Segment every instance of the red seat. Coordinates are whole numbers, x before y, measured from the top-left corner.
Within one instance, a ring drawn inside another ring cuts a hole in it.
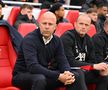
[[[37,28],[35,24],[29,23],[23,23],[19,25],[18,30],[18,31],[23,37]]]
[[[68,30],[73,29],[73,25],[70,23],[59,23],[57,26],[55,33],[55,35],[56,35],[60,37],[64,32]]]
[[[16,54],[13,48],[9,35],[6,27],[2,26],[0,26],[0,90],[20,90],[17,88],[13,87],[11,82],[12,76],[12,72],[16,58]]]
[[[20,7],[13,7],[10,13],[10,15],[9,15],[7,20],[9,24],[13,26],[16,20],[16,18],[20,10]]]
[[[42,9],[40,12],[38,17],[37,20],[39,23],[39,20],[42,14],[46,12],[48,10],[46,9]]]
[[[94,34],[96,34],[96,29],[94,25],[92,23],[89,30],[87,33],[91,38]]]
[[[74,23],[78,17],[79,15],[79,11],[77,10],[69,10],[67,15],[66,18],[68,21],[74,25]]]

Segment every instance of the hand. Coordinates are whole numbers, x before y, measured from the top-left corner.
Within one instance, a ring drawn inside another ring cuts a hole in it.
[[[102,70],[100,71],[105,70],[108,68],[108,65],[106,63],[102,62],[103,63],[94,64],[93,67],[95,70]]]
[[[103,76],[107,76],[108,74],[108,66],[107,64],[107,69],[103,70],[100,71],[100,75]]]
[[[73,78],[68,80],[68,78],[64,84],[64,85],[73,84],[71,83],[75,82],[75,76],[73,76],[71,77]]]
[[[65,73],[60,74],[58,80],[59,80],[66,85],[68,84],[72,84],[75,80],[75,78],[74,74],[68,71],[63,72]]]

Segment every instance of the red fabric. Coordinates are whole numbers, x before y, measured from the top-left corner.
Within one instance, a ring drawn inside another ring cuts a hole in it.
[[[16,54],[12,46],[12,44],[10,40],[9,34],[8,33],[7,28],[3,27],[5,26],[0,26],[0,90],[20,90],[18,89],[14,89],[14,87],[12,87],[12,82],[11,84],[12,76],[12,72],[13,68],[16,58]],[[8,88],[11,87],[11,89]],[[6,89],[7,88],[9,89]]]
[[[7,20],[9,23],[9,24],[13,26],[16,20],[16,18],[20,10],[20,7],[13,7]]]
[[[91,38],[94,34],[96,34],[96,29],[94,25],[92,23],[89,30],[87,33]]]
[[[79,15],[79,11],[77,10],[69,10],[67,15],[66,18],[70,23],[74,25],[74,23],[77,19]]]
[[[0,88],[0,90],[21,90],[15,87],[6,87],[4,88]]]
[[[23,37],[37,28],[35,24],[29,23],[23,23],[19,25],[18,30],[18,31]]]
[[[59,23],[56,29],[55,34],[56,35],[60,37],[65,31],[73,29],[73,25],[70,23]]]
[[[81,66],[80,68],[88,71],[93,70],[93,67],[91,65],[87,65],[85,66]]]

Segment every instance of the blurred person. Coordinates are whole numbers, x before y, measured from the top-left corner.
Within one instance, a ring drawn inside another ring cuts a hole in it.
[[[0,3],[0,20],[3,20],[2,9],[2,5]]]
[[[98,60],[98,62],[104,62],[102,61],[108,62],[108,20],[105,20],[104,24],[104,28],[103,26],[104,30],[97,34],[93,36],[93,38],[95,49],[95,54],[97,55],[95,55]]]
[[[57,20],[57,24],[63,22],[68,22],[68,20],[64,18],[65,11],[64,10],[63,4],[59,3],[54,3],[56,4],[52,4],[54,5],[48,10],[52,12],[56,15]]]
[[[52,6],[51,5],[49,2],[45,1],[45,3],[44,1],[40,7],[40,9],[48,9]]]
[[[108,77],[105,75],[101,75],[100,72],[106,72],[107,70],[108,65],[107,64],[103,62],[99,63],[97,63],[97,60],[95,58],[95,54],[92,40],[91,39],[86,33],[87,33],[90,27],[91,23],[91,18],[86,14],[81,14],[76,21],[74,27],[75,27],[74,30],[70,30],[65,32],[61,37],[61,39],[63,43],[65,54],[69,62],[71,67],[81,67],[81,69],[80,70],[82,75],[84,75],[83,80],[85,80],[84,84],[90,84],[95,83],[96,85],[96,89],[94,90],[107,90],[108,86]],[[85,67],[87,68],[84,68]]]
[[[2,7],[6,7],[8,6],[4,3],[2,2],[4,1],[0,0],[0,5],[2,5]]]
[[[13,75],[12,82],[14,86],[21,88],[21,90],[52,90],[60,86],[66,86],[67,90],[88,90],[81,85],[83,85],[81,78],[82,80],[82,78],[77,72],[73,71],[71,71],[71,69],[64,53],[62,44],[60,38],[54,35],[53,34],[56,27],[56,17],[53,13],[49,12],[45,12],[41,17],[39,23],[39,28],[28,34],[23,40],[19,49],[19,52],[13,72]]]
[[[95,26],[96,30],[97,33],[98,31],[97,30],[98,26],[96,24],[98,17],[97,9],[93,8],[89,8],[86,12],[87,14],[91,19],[91,24],[93,24]]]
[[[80,8],[80,12],[84,12],[90,8],[97,8],[97,5],[103,4],[107,4],[108,7],[108,1],[106,0],[86,0],[84,4],[83,3],[81,10]]]
[[[38,25],[38,24],[33,15],[32,16],[33,7],[32,6],[27,4],[23,4],[20,8],[20,11],[18,15],[14,24],[14,26],[17,30],[19,25],[19,24],[24,23],[32,23],[36,24],[37,27]]]
[[[97,23],[98,28],[97,29],[98,32],[103,31],[103,28],[104,22],[106,19],[106,15],[108,12],[108,6],[105,4],[101,4],[97,6],[98,19],[96,25]]]

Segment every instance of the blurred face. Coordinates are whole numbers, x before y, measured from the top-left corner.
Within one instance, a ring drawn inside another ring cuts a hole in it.
[[[108,24],[105,24],[104,26],[104,30],[108,36]]]
[[[30,20],[32,19],[32,10],[31,9],[27,9],[26,11],[27,15]]]
[[[106,15],[108,12],[108,8],[105,6],[103,6],[103,7],[99,9],[100,14],[106,16]]]
[[[27,8],[25,8],[21,10],[21,14],[23,15],[27,15],[30,20],[32,19],[32,10]]]
[[[54,14],[49,12],[48,12],[43,15],[42,16],[39,22],[40,31],[43,36],[43,37],[47,39],[48,38],[54,33],[56,26],[56,18]]]
[[[80,16],[79,16],[75,24],[75,28],[77,32],[78,32],[81,37],[82,37],[87,33],[89,29],[91,24],[91,20],[88,15],[82,15]]]
[[[55,12],[57,17],[59,18],[60,17],[64,17],[65,11],[64,12],[64,7],[61,6],[60,9]]]
[[[88,14],[88,15],[91,19],[92,20],[95,22],[97,21],[97,17],[98,17],[97,13],[93,12],[91,13]]]

